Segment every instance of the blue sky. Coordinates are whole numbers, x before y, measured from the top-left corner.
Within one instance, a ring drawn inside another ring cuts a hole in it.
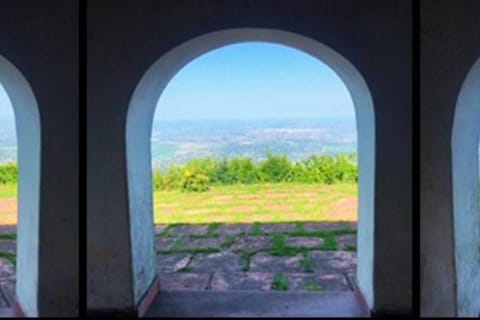
[[[288,118],[337,117],[342,116],[354,117],[354,109],[349,93],[342,81],[330,67],[315,58],[303,52],[286,46],[260,42],[249,42],[225,46],[204,54],[191,62],[178,72],[166,87],[157,105],[155,119],[243,119],[266,118]]]

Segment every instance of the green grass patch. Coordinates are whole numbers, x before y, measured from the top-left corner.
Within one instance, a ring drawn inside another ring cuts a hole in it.
[[[252,251],[242,250],[238,250],[236,253],[240,255],[240,256],[244,261],[245,263],[243,267],[242,266],[242,271],[247,272],[251,269],[250,268],[251,259],[254,254],[258,252],[259,251]]]
[[[17,184],[0,184],[0,198],[13,198],[17,197]]]
[[[357,247],[354,245],[346,245],[344,249],[346,251],[351,251],[355,252],[357,251]]]
[[[312,273],[314,272],[314,268],[313,264],[311,260],[308,256],[308,253],[304,252],[303,255],[302,259],[300,260],[300,264],[304,267],[304,271],[308,273]]]
[[[221,248],[225,249],[230,248],[233,243],[235,243],[236,237],[235,235],[229,235],[225,237],[224,241],[220,244]]]
[[[324,289],[319,284],[314,281],[305,281],[304,286],[304,288],[308,291],[324,291]]]
[[[217,223],[211,223],[208,225],[207,236],[210,237],[217,237],[220,235],[217,232],[217,231],[219,224]]]
[[[302,233],[306,232],[304,228],[304,222],[296,222],[295,225],[295,231],[293,232],[298,233]]]
[[[289,286],[288,280],[286,276],[282,273],[276,273],[274,276],[271,287],[272,290],[279,291],[287,291]]]
[[[16,234],[14,233],[0,233],[0,240],[16,240]]]
[[[274,233],[273,235],[272,244],[270,248],[266,251],[271,255],[274,256],[293,256],[298,254],[299,253],[303,253],[308,251],[310,249],[303,247],[291,247],[286,245],[285,240],[286,236],[282,233]]]
[[[324,237],[324,242],[322,246],[320,248],[321,250],[330,251],[337,250],[337,243],[335,238],[335,234],[332,232],[328,232]]]
[[[252,225],[252,228],[250,232],[250,235],[255,236],[259,236],[264,234],[262,230],[261,229],[260,223],[256,222],[255,221]]]
[[[3,258],[7,259],[9,261],[14,265],[16,265],[16,255],[8,252],[0,252],[0,257]]]

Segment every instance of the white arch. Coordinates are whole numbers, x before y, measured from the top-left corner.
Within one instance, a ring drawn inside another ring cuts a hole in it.
[[[289,32],[275,29],[241,28],[218,31],[206,34],[187,41],[173,49],[158,59],[147,71],[138,84],[131,99],[127,115],[126,132],[126,148],[130,222],[130,233],[132,248],[133,272],[135,304],[140,300],[141,296],[153,279],[155,272],[155,262],[153,233],[150,140],[154,110],[162,92],[168,83],[181,68],[194,59],[205,53],[229,44],[256,41],[271,42],[293,47],[313,56],[330,66],[343,80],[351,95],[356,114],[358,138],[359,190],[358,254],[357,279],[369,306],[373,307],[373,246],[374,206],[375,130],[373,102],[367,85],[360,73],[350,62],[332,49],[313,39]]]
[[[480,59],[478,59],[470,70],[461,88],[456,105],[451,144],[452,150],[453,213],[456,280],[457,316],[472,316],[477,317],[480,313],[480,221],[478,197],[479,193],[478,183],[479,179],[479,156],[478,152],[480,129]]]
[[[10,100],[15,116],[17,143],[18,183],[17,244],[16,285],[17,300],[26,316],[38,316],[37,304],[38,298],[38,285],[39,229],[39,205],[40,183],[40,120],[37,103],[30,85],[16,67],[0,55],[0,82],[3,86]]]

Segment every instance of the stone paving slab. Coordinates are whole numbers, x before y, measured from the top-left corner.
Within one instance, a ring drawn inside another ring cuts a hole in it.
[[[304,267],[300,264],[300,260],[303,258],[302,254],[297,254],[296,256],[286,257],[280,257],[272,256],[264,252],[260,252],[252,256],[250,263],[250,272],[282,272],[286,273],[291,272],[304,272]]]
[[[338,251],[311,251],[307,254],[311,260],[315,270],[325,273],[352,273],[356,271],[356,252]]]
[[[252,227],[252,224],[225,224],[223,225],[219,225],[217,229],[217,233],[221,235],[235,235],[243,233],[247,233],[251,231]]]
[[[287,237],[285,244],[288,246],[297,247],[317,248],[324,244],[324,239],[320,238],[306,237]]]
[[[270,247],[272,243],[272,236],[241,236],[236,238],[235,243],[229,249],[234,251],[237,250],[255,251],[261,249],[265,249]]]
[[[306,288],[307,284],[315,283],[318,287],[317,291],[347,291],[351,290],[346,277],[344,274],[336,273],[324,273],[317,272],[313,273],[287,273],[285,274],[288,280],[289,286],[288,291],[313,291]]]
[[[295,224],[291,223],[285,224],[287,223],[276,223],[266,224],[260,223],[261,229],[262,231],[267,233],[282,232],[291,232],[295,230]]]
[[[6,281],[0,281],[0,288],[2,295],[2,300],[4,300],[8,307],[12,307],[14,305],[15,297],[15,280],[8,280]]]
[[[304,230],[309,231],[332,230],[341,229],[347,226],[351,229],[355,229],[356,231],[356,222],[306,222],[308,223],[304,223]]]
[[[219,253],[201,254],[197,254],[189,266],[190,271],[193,272],[205,273],[212,272],[240,272],[244,265],[243,259],[238,255],[229,251],[224,251]]]
[[[15,274],[15,266],[8,260],[4,258],[0,258],[0,279],[10,278],[14,276]]]
[[[195,234],[206,235],[208,230],[208,226],[206,225],[181,225],[179,226],[175,226],[169,229],[168,235],[173,236],[188,236],[192,234]]]
[[[219,248],[221,247],[221,243],[224,241],[224,237],[211,238],[207,238],[191,239],[188,237],[182,237],[181,242],[182,248]]]
[[[163,237],[155,237],[155,248],[158,249],[166,250],[170,248],[176,240],[176,238],[169,237],[165,237],[161,236]]]
[[[0,233],[16,233],[16,229],[17,229],[16,225],[0,225]]]
[[[160,290],[204,290],[207,288],[211,275],[208,273],[159,273],[160,285]]]
[[[164,272],[162,273],[175,272],[176,270],[176,264],[183,260],[181,259],[189,258],[191,254],[183,253],[175,253],[171,254],[158,254],[157,257],[157,272]]]
[[[154,226],[155,234],[163,232],[166,229],[167,225],[165,224],[157,224]]]
[[[215,273],[211,281],[211,286],[210,290],[215,291],[243,290],[252,290],[269,291],[271,287],[271,284],[275,273],[261,272],[239,272],[231,273],[219,272]]]
[[[336,236],[337,246],[337,247],[339,250],[343,250],[347,247],[345,246],[352,246],[356,247],[357,245],[357,236],[355,235],[344,235],[342,236]]]
[[[0,251],[3,252],[7,252],[15,254],[16,252],[16,240],[0,240]]]

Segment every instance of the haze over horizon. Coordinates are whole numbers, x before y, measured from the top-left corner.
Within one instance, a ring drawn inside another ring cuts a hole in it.
[[[337,74],[327,65],[315,58],[301,51],[282,45],[260,42],[248,42],[225,46],[202,55],[185,66],[170,81],[158,101],[154,119],[170,120],[235,119],[273,119],[333,117],[354,117],[354,108],[347,88]]]

